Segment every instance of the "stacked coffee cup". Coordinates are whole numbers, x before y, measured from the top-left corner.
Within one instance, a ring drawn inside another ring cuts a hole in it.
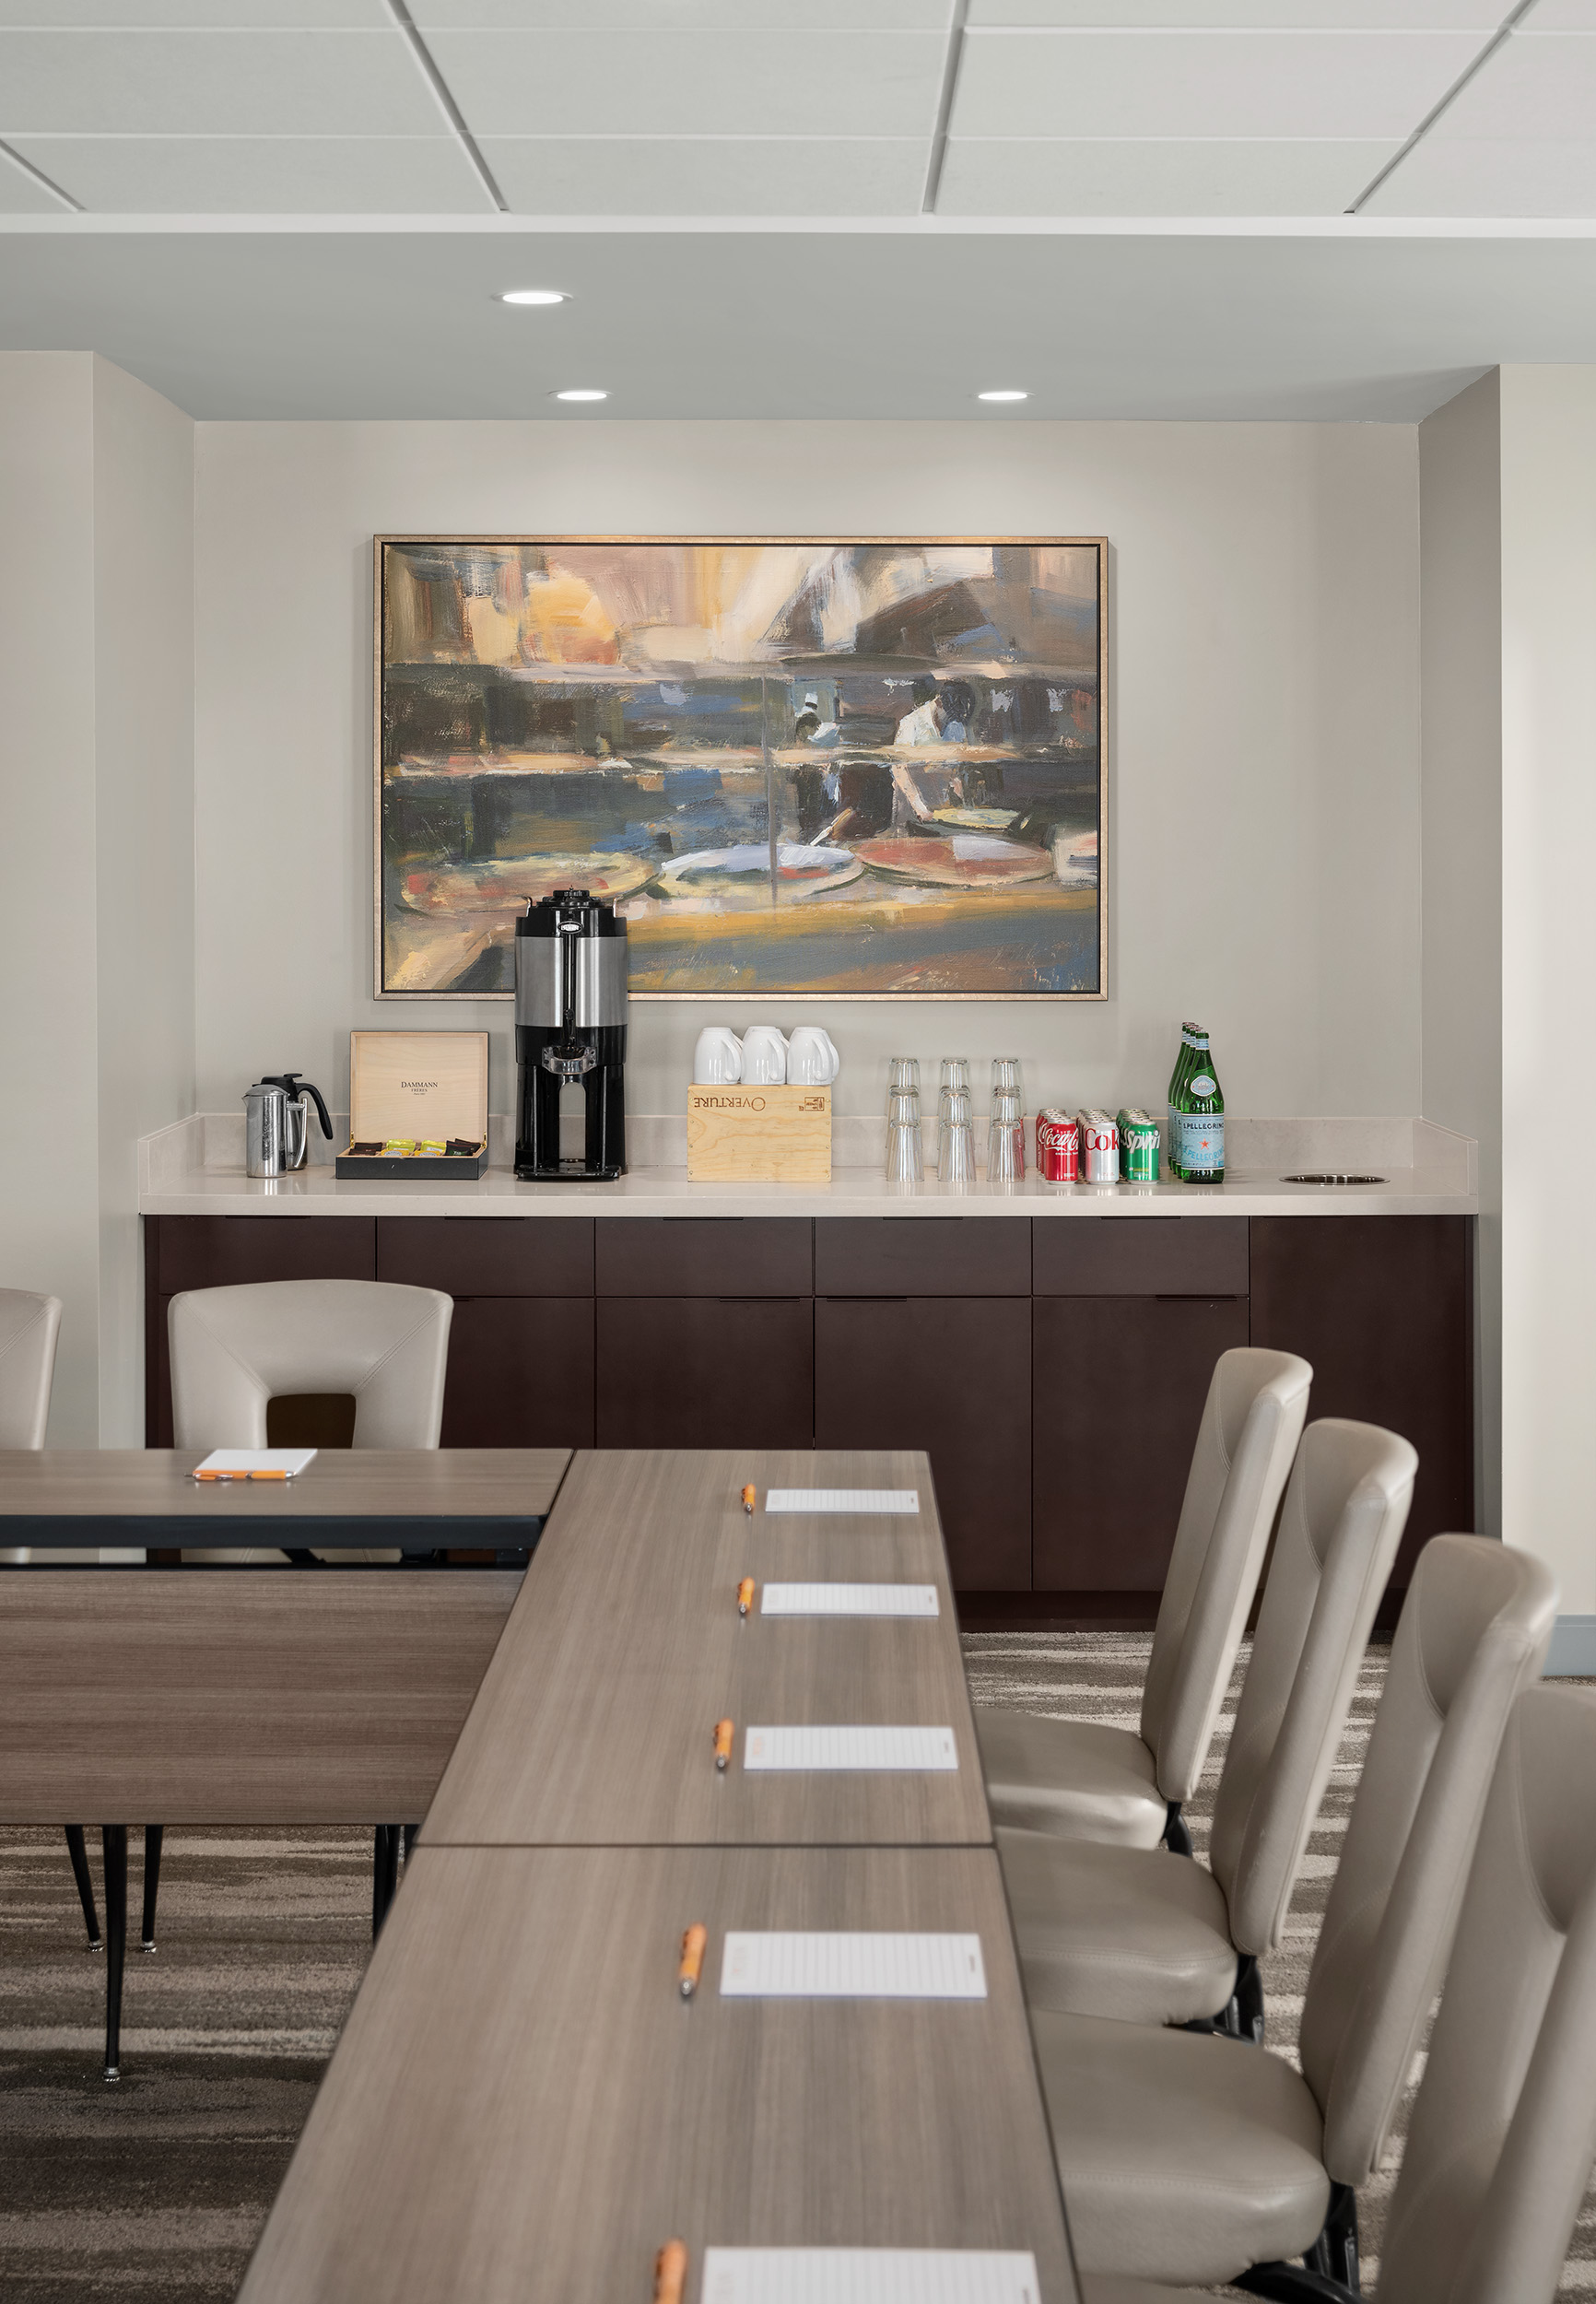
[[[823,1028],[807,1024],[796,1027],[790,1038],[772,1025],[759,1024],[748,1027],[741,1038],[728,1028],[710,1026],[699,1032],[695,1051],[692,1079],[695,1085],[828,1086],[839,1077],[840,1054]]]

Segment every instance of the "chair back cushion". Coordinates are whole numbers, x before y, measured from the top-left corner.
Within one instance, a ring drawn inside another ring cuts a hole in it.
[[[1377,1426],[1320,1418],[1305,1430],[1286,1492],[1232,1737],[1216,1794],[1210,1862],[1227,1899],[1232,1937],[1239,1950],[1260,1957],[1277,1945],[1302,1855],[1336,1751],[1373,1624],[1406,1520],[1418,1458],[1408,1442]]]
[[[170,1304],[170,1340],[175,1444],[185,1449],[251,1448],[266,1445],[266,1408],[270,1398],[282,1393],[351,1393],[356,1401],[355,1448],[431,1449],[439,1445],[452,1299],[445,1293],[405,1285],[348,1280],[304,1280],[221,1287],[180,1294]]]
[[[1197,1788],[1263,1562],[1270,1533],[1305,1420],[1312,1370],[1306,1361],[1285,1353],[1240,1346],[1220,1355],[1211,1380],[1158,1615],[1144,1694],[1140,1734],[1155,1757],[1158,1788],[1166,1801],[1187,1802]]]
[[[44,1444],[62,1305],[55,1297],[12,1289],[0,1289],[0,1450],[40,1450]]]
[[[1550,2304],[1560,2285],[1564,2260],[1596,2151],[1596,1693],[1543,1683],[1517,1698],[1500,1750],[1462,1905],[1455,1948],[1382,2244],[1380,2288],[1408,2304]]]
[[[1448,1534],[1433,1538],[1420,1555],[1395,1635],[1388,1675],[1309,1975],[1299,2037],[1303,2070],[1326,2115],[1325,2163],[1337,2181],[1361,2185],[1377,2169],[1446,1964],[1496,1757],[1516,1697],[1539,1674],[1555,1625],[1557,1590],[1548,1569],[1533,1558],[1481,1536]]]

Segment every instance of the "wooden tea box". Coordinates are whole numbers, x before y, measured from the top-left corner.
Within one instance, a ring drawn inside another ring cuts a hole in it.
[[[687,1090],[687,1174],[694,1181],[810,1182],[831,1181],[831,1088],[813,1086],[693,1085]]]
[[[453,1181],[479,1177],[487,1166],[488,1037],[487,1031],[434,1032],[370,1030],[351,1032],[350,1146],[335,1158],[337,1177],[411,1181]],[[393,1141],[470,1144],[470,1153],[396,1155],[354,1150],[362,1143],[381,1146]]]

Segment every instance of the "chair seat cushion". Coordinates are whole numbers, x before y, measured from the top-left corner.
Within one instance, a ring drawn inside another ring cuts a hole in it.
[[[1190,1858],[1164,1851],[1064,1840],[1045,1833],[1000,1828],[996,1836],[1029,2005],[1150,2024],[1186,2023],[1221,2012],[1235,1987],[1238,1956],[1229,1937],[1225,1897],[1208,1870]]]
[[[1004,1708],[978,1708],[975,1717],[992,1821],[1065,1837],[1149,1849],[1157,1847],[1166,1828],[1167,1804],[1157,1790],[1153,1755],[1134,1732],[1098,1723],[1055,1719]]]
[[[1327,2213],[1331,2184],[1320,2159],[1323,2127],[1308,2084],[1284,2060],[1265,2050],[1219,2037],[1038,2010],[1032,2025],[1075,2256],[1081,2270],[1203,2286],[1232,2280],[1251,2264],[1299,2256],[1314,2243]]]

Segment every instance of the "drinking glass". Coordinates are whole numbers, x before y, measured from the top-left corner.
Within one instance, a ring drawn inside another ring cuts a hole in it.
[[[889,1181],[907,1182],[921,1181],[924,1173],[919,1099],[917,1091],[896,1091],[889,1099],[886,1134],[886,1175]]]
[[[945,1111],[940,1130],[938,1177],[945,1183],[971,1183],[975,1177],[974,1130],[968,1090],[950,1088],[945,1092]]]
[[[988,1182],[1008,1182],[1023,1180],[1025,1173],[1024,1127],[1020,1096],[1016,1090],[995,1090],[992,1100],[987,1168]]]
[[[1023,1097],[1020,1060],[1014,1058],[998,1058],[992,1061],[992,1088],[994,1096],[1000,1093],[1013,1093]]]
[[[912,1092],[918,1097],[920,1083],[918,1060],[911,1057],[893,1057],[889,1064],[888,1098],[900,1093]]]
[[[945,1123],[949,1099],[953,1093],[962,1091],[968,1095],[970,1087],[968,1060],[961,1058],[943,1058],[940,1064],[939,1122]]]

